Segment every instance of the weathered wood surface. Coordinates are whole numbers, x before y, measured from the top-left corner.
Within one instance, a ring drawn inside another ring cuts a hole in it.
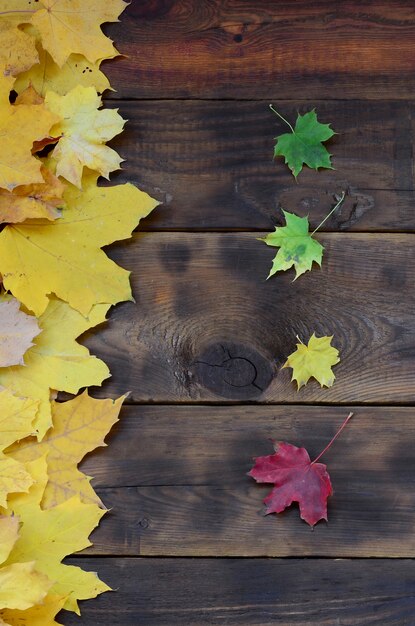
[[[124,170],[113,177],[114,181],[132,181],[163,203],[140,227],[147,229],[270,229],[282,219],[280,207],[304,215],[309,214],[312,225],[317,226],[330,210],[334,194],[344,190],[350,193],[343,205],[324,226],[324,230],[391,231],[415,230],[415,203],[412,142],[413,130],[413,106],[403,102],[339,102],[288,103],[279,101],[277,105],[283,115],[294,122],[299,110],[302,114],[315,106],[322,122],[331,123],[338,134],[327,144],[333,156],[334,170],[313,171],[305,167],[296,182],[281,158],[273,161],[274,136],[287,132],[287,127],[269,110],[268,101],[254,102],[120,102],[122,114],[129,120],[126,132],[112,143],[127,161]]]
[[[403,234],[326,234],[318,236],[326,250],[322,266],[293,282],[294,272],[281,273],[265,281],[275,250],[258,241],[256,233],[223,234],[143,233],[112,250],[113,259],[132,270],[133,292],[137,302],[120,305],[110,315],[110,321],[84,340],[92,351],[108,363],[113,375],[97,393],[117,395],[131,390],[130,402],[231,402],[235,401],[353,403],[412,403],[415,399],[415,332],[413,321],[415,290],[415,236]],[[341,362],[335,367],[336,383],[327,390],[312,381],[298,393],[289,369],[281,369],[288,355],[295,350],[296,334],[305,342],[314,331],[318,336],[334,335],[333,344],[340,350]]]
[[[242,99],[269,98],[322,98],[326,99],[353,98],[415,98],[415,17],[412,3],[405,0],[350,0],[346,2],[293,0],[135,0],[125,12],[121,23],[107,29],[127,58],[107,65],[106,70],[120,97],[143,98],[237,98]]]
[[[321,522],[313,531],[300,519],[296,504],[284,514],[264,516],[262,501],[272,486],[258,485],[246,475],[253,463],[253,457],[273,453],[270,439],[286,441],[307,449],[313,459],[322,451],[347,414],[349,407],[255,407],[251,406],[225,407],[134,406],[125,408],[107,449],[90,456],[83,468],[86,473],[96,477],[94,484],[110,511],[93,538],[94,546],[87,552],[98,555],[155,556],[250,556],[415,557],[415,489],[412,478],[415,466],[415,408],[359,407],[341,437],[321,460],[328,465],[335,493],[329,501],[329,523]]]
[[[114,594],[108,593],[96,600],[82,604],[82,626],[171,626],[175,624],[194,626],[230,625],[237,626],[311,626],[412,626],[415,609],[415,562],[411,560],[380,560],[271,559],[89,559],[71,559],[72,563],[94,571],[98,569],[107,581],[119,590]],[[61,619],[68,626],[79,625],[79,617],[64,612]]]

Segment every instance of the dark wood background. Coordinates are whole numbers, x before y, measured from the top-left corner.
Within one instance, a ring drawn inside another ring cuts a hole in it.
[[[110,255],[131,270],[135,301],[114,308],[107,325],[85,337],[85,343],[111,366],[112,378],[96,395],[132,393],[106,448],[92,455],[83,466],[111,511],[94,534],[94,547],[70,561],[96,571],[118,591],[83,605],[84,626],[258,625],[345,626],[415,625],[415,322],[415,226],[413,129],[415,85],[415,3],[408,0],[133,0],[119,23],[106,29],[127,57],[105,65],[115,91],[106,100],[129,120],[125,134],[112,143],[128,161],[113,182],[131,181],[163,203],[144,223],[131,242],[111,247]],[[336,494],[329,500],[329,523],[320,522],[313,531],[301,520],[295,507],[281,515],[263,517],[262,500],[270,488],[257,485],[246,476],[254,457],[271,452],[270,438],[285,440],[318,454],[352,407],[355,416],[326,457]],[[280,207],[309,217],[313,228],[321,221],[342,189],[348,193],[343,206],[326,224],[319,238],[326,248],[323,266],[293,282],[291,272],[265,280],[274,252],[256,239],[282,221]],[[281,160],[272,162],[273,138],[287,129],[267,108],[272,101],[289,120],[316,106],[320,119],[338,132],[329,144],[335,171],[301,172],[297,184]],[[333,336],[341,355],[334,386],[327,390],[312,382],[298,394],[282,364],[294,348],[297,334],[306,340],[312,332]],[[78,618],[64,615],[65,625],[79,624]]]

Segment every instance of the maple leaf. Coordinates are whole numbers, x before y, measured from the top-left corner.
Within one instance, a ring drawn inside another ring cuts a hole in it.
[[[0,369],[0,384],[21,396],[34,399],[40,402],[34,425],[39,439],[42,438],[51,425],[51,413],[50,400],[51,390],[65,391],[76,394],[81,387],[101,384],[103,380],[109,376],[109,370],[103,362],[90,354],[87,348],[77,343],[75,339],[89,329],[105,321],[109,305],[96,305],[86,318],[62,301],[52,298],[46,311],[38,320],[42,332],[34,341],[35,345],[25,353],[25,366],[16,366]]]
[[[3,67],[4,74],[15,76],[26,71],[39,61],[39,59],[35,44],[35,40],[30,36],[17,28],[17,26],[12,21],[0,20],[0,63]]]
[[[77,54],[71,54],[65,62],[63,66],[59,67],[53,60],[51,56],[38,44],[37,48],[39,57],[39,62],[24,73],[19,74],[14,85],[15,92],[20,93],[31,85],[35,88],[38,93],[45,97],[47,91],[52,91],[60,95],[65,95],[78,85],[86,87],[94,87],[98,93],[102,93],[106,90],[111,88],[109,81],[103,72],[99,70],[100,62],[92,63],[87,60],[83,55]]]
[[[269,273],[268,278],[279,271],[285,271],[294,266],[296,273],[295,280],[302,274],[311,269],[314,261],[321,266],[324,248],[319,242],[315,240],[309,232],[309,223],[307,217],[301,217],[283,210],[283,212],[286,222],[286,226],[282,227],[276,227],[274,233],[270,233],[264,238],[260,239],[268,245],[280,248],[277,254],[274,258],[272,267]]]
[[[6,562],[7,565],[24,560],[36,562],[36,570],[47,576],[54,583],[50,590],[52,594],[66,598],[64,608],[79,613],[77,601],[92,598],[109,589],[93,572],[86,572],[77,567],[62,564],[62,558],[91,546],[88,536],[97,525],[105,512],[94,504],[83,504],[77,495],[50,509],[42,510],[40,505],[47,482],[47,461],[42,457],[26,465],[34,481],[28,495],[21,496],[15,495],[10,498],[9,509],[13,514],[19,516],[21,523],[20,534]]]
[[[128,272],[112,262],[100,248],[118,240],[129,238],[140,219],[148,215],[158,203],[147,195],[130,184],[111,187],[96,187],[96,176],[90,174],[84,175],[84,191],[70,186],[64,195],[67,206],[61,219],[54,222],[42,223],[28,221],[21,225],[8,225],[0,234],[0,272],[3,276],[3,284],[30,310],[38,316],[44,311],[48,303],[48,294],[53,293],[86,316],[96,303],[114,304],[120,301],[132,299]]]
[[[55,176],[45,166],[41,165],[41,173],[43,177],[43,182],[15,187],[12,192],[8,191],[4,189],[0,189],[0,222],[13,223],[20,223],[29,219],[42,219],[53,220],[60,216],[59,208],[64,208],[63,194],[66,186]]]
[[[274,151],[274,157],[281,156],[285,156],[285,162],[291,170],[295,178],[300,173],[304,164],[313,169],[323,168],[332,169],[330,155],[326,148],[322,143],[326,141],[335,134],[328,124],[322,124],[317,121],[317,116],[314,109],[303,115],[298,114],[295,126],[295,128],[270,105],[270,108],[291,128],[291,133],[285,133],[276,138],[277,140]]]
[[[5,609],[27,609],[35,604],[42,602],[52,584],[45,575],[40,573],[35,570],[35,563],[32,561],[23,563],[15,563],[5,566],[0,566],[0,610]],[[4,563],[12,552],[19,538],[19,519],[11,517],[0,517],[0,563]]]
[[[330,478],[326,465],[317,462],[321,457],[331,446],[351,418],[353,413],[350,413],[330,442],[314,461],[311,460],[307,450],[285,442],[274,444],[275,454],[256,458],[254,468],[247,474],[260,483],[274,483],[274,488],[264,501],[267,507],[266,514],[282,512],[294,502],[299,502],[300,517],[313,527],[321,519],[327,520],[327,499],[333,492]]]
[[[43,599],[41,604],[36,605],[26,610],[0,610],[0,626],[2,622],[8,626],[62,626],[54,620],[56,616],[61,610],[65,602],[65,598],[49,594]]]
[[[62,626],[54,619],[61,610],[65,602],[65,598],[49,594],[42,600],[42,603],[34,606],[26,610],[0,610],[0,626],[2,622],[8,626]]]
[[[0,506],[6,507],[7,502],[7,498],[10,493],[27,492],[32,483],[32,479],[24,467],[24,463],[12,458],[9,454],[4,453],[12,444],[33,434],[34,430],[33,425],[36,415],[38,407],[38,402],[32,399],[20,398],[16,397],[8,390],[0,391],[0,404],[1,408],[0,417]]]
[[[41,331],[37,323],[36,318],[21,311],[19,301],[13,298],[0,295],[0,367],[5,367],[13,365],[24,364],[23,356],[26,352],[33,344],[33,340]]]
[[[331,368],[340,361],[339,355],[339,351],[331,345],[332,336],[324,336],[319,338],[313,333],[309,340],[308,345],[306,345],[301,342],[296,344],[297,350],[289,356],[282,368],[289,367],[293,369],[292,379],[297,381],[298,390],[304,385],[313,377],[323,386],[329,387],[333,385],[335,378]]]
[[[75,495],[79,496],[83,502],[103,505],[90,484],[91,478],[86,476],[76,468],[85,455],[99,446],[105,446],[104,438],[110,430],[114,423],[118,421],[118,416],[124,397],[114,401],[110,399],[98,400],[89,397],[86,391],[82,395],[63,403],[52,403],[52,414],[53,426],[40,443],[33,438],[26,439],[16,444],[8,450],[8,454],[22,463],[34,460],[46,454],[48,465],[48,483],[44,492],[42,503],[43,508],[53,507]]]
[[[41,161],[32,155],[32,147],[35,141],[40,141],[49,135],[49,131],[59,118],[54,114],[47,110],[44,105],[10,105],[9,100],[9,95],[12,88],[13,78],[5,75],[0,66],[0,134],[2,142],[2,155],[0,161],[0,187],[12,191],[16,186],[44,182],[41,170]]]
[[[123,130],[124,121],[117,111],[109,109],[99,110],[102,105],[102,100],[93,87],[85,87],[78,85],[64,96],[48,91],[45,96],[45,107],[62,120],[52,128],[51,133],[60,138],[52,154],[57,163],[56,175],[63,177],[77,187],[81,187],[82,173],[85,166],[107,178],[112,171],[119,169],[122,160],[116,152],[104,144]]]

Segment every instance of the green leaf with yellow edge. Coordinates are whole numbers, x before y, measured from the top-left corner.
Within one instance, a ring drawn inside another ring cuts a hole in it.
[[[52,414],[53,426],[40,443],[31,437],[20,441],[10,448],[7,453],[22,464],[36,459],[46,454],[48,463],[48,483],[44,492],[42,503],[42,508],[51,508],[77,494],[84,503],[93,503],[103,506],[101,501],[90,484],[90,478],[78,470],[78,465],[87,454],[98,447],[106,445],[104,440],[111,428],[118,420],[118,416],[125,396],[116,400],[108,399],[100,400],[91,398],[85,390],[83,394],[67,402],[52,402]]]
[[[105,512],[94,504],[84,504],[77,495],[51,509],[42,510],[41,503],[47,482],[47,462],[45,456],[35,461],[27,463],[26,467],[34,481],[28,495],[11,496],[8,511],[19,516],[21,523],[20,534],[5,564],[10,565],[17,562],[32,561],[36,564],[36,569],[48,577],[53,583],[49,593],[66,598],[64,608],[79,613],[78,600],[93,598],[110,588],[100,580],[94,572],[86,572],[78,567],[65,565],[61,561],[67,556],[91,546],[88,536],[98,524]]]
[[[286,226],[282,227],[276,227],[275,232],[267,235],[263,240],[267,245],[280,248],[273,261],[272,267],[269,273],[268,278],[279,271],[285,271],[294,266],[296,273],[295,279],[307,271],[311,270],[314,261],[321,266],[324,248],[319,242],[315,240],[309,232],[309,226],[308,217],[299,217],[283,210],[283,212],[286,222]]]
[[[304,164],[311,168],[316,170],[320,168],[333,169],[331,162],[330,155],[323,143],[329,139],[335,134],[328,124],[322,124],[318,122],[316,113],[314,109],[303,115],[298,114],[294,129],[291,124],[284,118],[270,105],[270,108],[290,127],[291,132],[278,136],[274,151],[274,157],[282,156],[285,157],[285,161],[295,177],[301,172]]]
[[[76,394],[81,387],[101,384],[109,375],[109,371],[104,362],[91,355],[86,347],[80,345],[75,339],[87,330],[105,321],[109,305],[95,305],[86,318],[63,301],[52,298],[46,311],[38,320],[42,332],[34,339],[34,345],[25,353],[25,365],[0,368],[0,384],[18,395],[39,401],[39,407],[34,424],[38,439],[41,439],[52,424],[50,400],[52,390],[63,391]]]
[[[8,626],[62,626],[54,619],[61,610],[65,602],[65,598],[48,594],[41,603],[26,610],[8,610],[0,611],[0,625],[5,624]]]
[[[0,506],[7,507],[7,498],[10,493],[27,492],[32,483],[31,477],[26,470],[23,462],[13,458],[3,452],[13,444],[33,434],[34,430],[33,424],[38,410],[39,402],[35,400],[15,397],[8,389],[0,391]]]
[[[24,610],[42,602],[52,585],[47,576],[36,571],[34,562],[31,559],[30,562],[17,562],[0,566],[0,621],[2,618],[2,609],[15,609]],[[19,539],[19,519],[15,517],[0,517],[0,563],[5,563],[14,549]]]
[[[83,191],[70,185],[63,196],[67,206],[62,217],[54,222],[28,220],[24,224],[8,225],[0,234],[0,269],[5,287],[30,310],[40,317],[48,305],[48,294],[53,293],[86,316],[94,305],[100,303],[115,304],[120,301],[132,299],[129,277],[130,273],[110,260],[101,248],[115,241],[129,238],[139,221],[150,213],[159,203],[130,184],[108,187],[97,187],[95,174],[88,171],[83,180]]]
[[[283,368],[289,367],[293,369],[292,380],[297,382],[298,391],[304,385],[313,377],[323,386],[329,387],[333,385],[335,378],[331,368],[335,365],[340,362],[339,354],[338,350],[331,345],[332,336],[324,336],[319,338],[313,333],[307,345],[301,342],[296,344],[297,350],[289,356]]]

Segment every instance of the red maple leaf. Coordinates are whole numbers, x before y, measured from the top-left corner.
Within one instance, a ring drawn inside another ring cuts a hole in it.
[[[280,513],[294,502],[298,502],[300,510],[300,517],[313,527],[321,518],[327,520],[327,499],[333,492],[330,478],[326,465],[317,462],[330,447],[352,416],[351,412],[330,442],[314,461],[311,461],[307,450],[284,442],[275,444],[275,454],[256,458],[254,468],[247,474],[260,483],[274,483],[274,488],[264,501],[267,506],[266,513]]]

